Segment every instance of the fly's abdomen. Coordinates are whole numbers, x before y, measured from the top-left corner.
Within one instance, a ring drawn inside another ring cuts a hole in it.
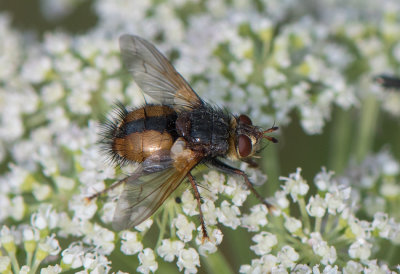
[[[125,112],[123,119],[116,125],[116,130],[114,135],[110,142],[111,150],[114,154],[115,158],[120,161],[124,161],[143,162],[146,158],[160,150],[169,150],[177,137],[175,129],[176,114],[173,109],[167,106],[157,105],[148,105],[146,106],[129,112]]]

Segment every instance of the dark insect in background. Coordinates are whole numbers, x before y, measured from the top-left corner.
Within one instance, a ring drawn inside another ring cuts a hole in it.
[[[162,54],[149,42],[137,36],[131,35],[122,35],[119,40],[123,62],[144,94],[156,99],[160,104],[146,104],[141,107],[128,110],[121,104],[117,108],[118,118],[105,124],[102,143],[114,161],[119,164],[139,163],[139,167],[129,176],[115,183],[108,188],[89,197],[88,201],[121,184],[125,184],[123,192],[119,198],[113,219],[113,228],[117,230],[127,229],[140,224],[152,215],[185,179],[189,180],[198,204],[203,239],[208,238],[201,208],[201,199],[196,181],[192,174],[193,168],[202,163],[225,172],[242,176],[247,186],[261,202],[270,207],[271,205],[257,193],[245,172],[224,163],[221,158],[244,161],[256,167],[252,157],[259,150],[262,138],[277,143],[276,139],[265,134],[278,130],[276,126],[265,130],[253,125],[251,119],[245,115],[235,116],[218,107],[212,106],[202,100]]]

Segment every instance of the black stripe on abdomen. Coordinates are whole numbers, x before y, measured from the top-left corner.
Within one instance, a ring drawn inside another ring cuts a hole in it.
[[[152,130],[156,131],[161,132],[167,131],[174,136],[176,136],[175,126],[176,114],[171,114],[164,116],[155,116],[147,117],[144,119],[140,119],[128,122],[122,125],[119,134],[115,137],[122,138],[133,133],[146,131],[147,130]]]

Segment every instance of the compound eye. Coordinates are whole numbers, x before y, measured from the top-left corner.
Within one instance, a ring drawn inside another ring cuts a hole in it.
[[[239,135],[238,142],[238,148],[240,157],[245,157],[249,156],[252,150],[252,143],[249,137],[245,135]]]
[[[248,125],[252,125],[252,121],[251,120],[247,115],[241,114],[238,119],[239,119],[240,122]]]

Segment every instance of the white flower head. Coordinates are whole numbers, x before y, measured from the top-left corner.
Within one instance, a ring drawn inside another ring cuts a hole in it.
[[[136,226],[135,225],[135,229],[141,232],[147,231],[152,225],[153,224],[153,220],[154,219],[150,218],[146,220],[140,224]]]
[[[268,208],[263,204],[258,204],[260,205],[253,206],[251,209],[251,214],[244,214],[242,218],[241,219],[241,225],[246,228],[251,232],[255,232],[259,231],[260,227],[264,226],[268,223],[267,216],[268,212]]]
[[[294,202],[297,202],[298,198],[306,195],[309,189],[309,187],[307,183],[302,177],[300,173],[301,173],[301,168],[297,168],[296,173],[292,173],[287,177],[280,177],[280,181],[281,180],[285,181],[285,185],[282,187],[284,191],[288,194],[290,194]]]
[[[203,214],[204,220],[207,225],[213,225],[217,224],[217,217],[215,205],[213,201],[209,199],[205,198],[203,198],[203,204],[202,202],[201,207]]]
[[[223,236],[222,231],[216,228],[212,229],[211,230],[209,226],[208,233],[209,239],[203,239],[203,235],[200,233],[198,235],[196,238],[196,242],[199,246],[199,251],[200,255],[206,256],[207,254],[211,254],[217,251],[217,245],[218,245],[222,242]],[[202,230],[201,226],[197,228],[199,232]]]
[[[68,248],[64,249],[61,254],[62,258],[62,263],[63,263],[69,266],[74,269],[78,268],[82,266],[83,266],[83,259],[85,252],[84,247],[83,249],[82,243],[78,242],[76,242],[71,244]]]
[[[309,201],[306,207],[306,209],[309,215],[315,217],[322,218],[324,215],[325,214],[327,205],[324,199],[322,198],[317,194],[314,198],[314,196],[310,197]]]
[[[195,228],[196,228],[194,223],[193,222],[189,222],[185,216],[181,214],[179,214],[173,221],[174,226],[177,228],[177,232],[176,233],[179,238],[180,239],[185,242],[192,240],[192,233]]]
[[[278,253],[277,257],[279,262],[286,268],[292,268],[297,264],[295,263],[299,260],[300,256],[295,250],[293,247],[286,245],[287,246],[283,246],[281,250]]]
[[[334,174],[333,170],[328,172],[325,167],[322,167],[322,171],[317,174],[314,178],[314,183],[318,188],[319,190],[323,191],[327,191],[332,183],[332,177]]]
[[[123,231],[121,235],[121,250],[124,254],[129,255],[133,255],[143,250],[143,246],[142,242],[138,240],[138,233],[136,232],[127,231]]]
[[[331,188],[330,192],[326,193],[325,198],[325,200],[329,214],[336,215],[336,214],[341,212],[345,209],[347,205],[345,201],[349,199],[351,191],[351,187],[345,187],[347,188],[340,189],[337,187],[331,187]]]
[[[238,226],[240,225],[240,219],[237,217],[240,215],[240,211],[238,207],[234,205],[230,205],[229,201],[224,200],[221,204],[219,208],[216,209],[216,214],[220,223],[224,224],[226,226],[231,227],[234,229]]]
[[[62,272],[62,268],[57,264],[55,265],[50,265],[45,268],[43,268],[40,270],[40,274],[55,274],[60,273]]]
[[[336,261],[337,257],[336,250],[333,246],[328,246],[327,242],[323,240],[322,235],[318,232],[315,232],[311,233],[310,238],[308,242],[312,247],[314,253],[322,257],[321,262],[321,263],[325,265],[332,264]]]
[[[182,204],[182,208],[185,214],[191,216],[199,214],[197,208],[197,202],[196,200],[189,189],[186,189],[181,196]]]
[[[288,216],[285,213],[284,215],[285,220],[284,224],[285,228],[291,233],[295,233],[301,229],[302,227],[302,222],[294,217]]]
[[[145,273],[149,273],[150,271],[154,273],[158,268],[158,264],[155,260],[155,256],[153,250],[149,248],[147,248],[140,252],[138,256],[140,263],[139,267],[137,269],[138,272]]]
[[[245,188],[243,183],[239,182],[233,177],[229,177],[226,185],[224,189],[224,192],[232,198],[233,205],[240,206],[243,204],[250,192],[249,190]]]
[[[269,253],[274,246],[278,243],[278,239],[277,238],[274,234],[267,232],[264,231],[260,233],[253,236],[252,240],[257,244],[250,247],[250,249],[254,251],[257,255],[264,255]]]
[[[180,250],[178,258],[177,265],[179,269],[181,272],[184,268],[185,270],[185,274],[188,273],[197,273],[197,267],[201,266],[200,265],[200,262],[199,255],[194,248],[190,248],[188,249],[184,249]]]
[[[356,259],[366,260],[370,257],[372,250],[372,244],[368,242],[364,239],[360,238],[358,238],[355,242],[350,245],[349,250],[348,252],[350,257]]]
[[[157,253],[167,262],[171,262],[175,259],[174,258],[179,256],[180,251],[184,249],[185,244],[181,241],[178,240],[172,241],[169,239],[163,239],[161,244],[157,249]]]

